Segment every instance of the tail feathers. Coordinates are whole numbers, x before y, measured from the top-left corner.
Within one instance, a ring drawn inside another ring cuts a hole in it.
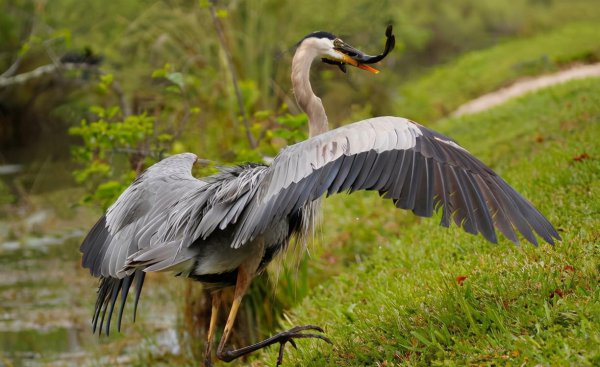
[[[92,329],[94,334],[98,329],[98,334],[101,335],[106,317],[105,334],[108,336],[110,332],[110,326],[112,317],[118,297],[121,292],[120,305],[120,309],[118,315],[117,328],[120,332],[122,318],[125,305],[131,285],[135,279],[135,296],[133,316],[133,321],[135,322],[138,304],[145,277],[145,272],[138,270],[133,273],[122,278],[102,277],[100,280],[100,284],[97,292],[98,294],[95,306],[94,314],[92,320]]]

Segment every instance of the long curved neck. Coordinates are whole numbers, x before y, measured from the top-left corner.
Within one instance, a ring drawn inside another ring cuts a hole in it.
[[[303,42],[298,48],[294,56],[292,63],[292,72],[291,76],[293,88],[296,100],[303,111],[307,114],[309,122],[309,136],[312,137],[328,131],[328,121],[321,99],[314,94],[310,82],[310,69],[312,62],[318,55],[316,50],[310,47],[307,42]]]

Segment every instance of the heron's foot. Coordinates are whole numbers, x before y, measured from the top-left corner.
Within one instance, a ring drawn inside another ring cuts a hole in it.
[[[279,342],[280,344],[277,362],[277,366],[281,366],[283,359],[283,354],[285,345],[289,342],[293,347],[297,349],[297,346],[294,339],[299,338],[315,338],[320,339],[330,344],[333,344],[331,340],[323,335],[319,334],[311,333],[303,333],[303,331],[311,330],[316,331],[320,333],[324,333],[324,331],[321,327],[313,325],[306,325],[304,326],[298,326],[290,329],[284,332],[274,335],[272,338]]]
[[[304,326],[298,326],[283,332],[274,335],[267,339],[249,346],[234,350],[224,351],[221,346],[217,351],[217,358],[223,361],[228,362],[240,357],[271,345],[279,343],[280,344],[279,353],[277,361],[277,366],[281,365],[283,358],[283,353],[286,343],[290,343],[293,347],[297,347],[294,339],[305,338],[315,338],[320,339],[330,344],[334,344],[329,339],[323,335],[309,332],[303,333],[306,331],[316,331],[320,333],[324,333],[323,329],[317,326],[311,325],[306,325]]]

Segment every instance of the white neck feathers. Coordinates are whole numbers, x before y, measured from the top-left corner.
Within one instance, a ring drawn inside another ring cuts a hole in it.
[[[303,111],[307,114],[309,121],[309,136],[313,137],[322,133],[328,131],[328,121],[321,99],[314,94],[310,82],[310,68],[313,60],[319,56],[319,52],[315,43],[320,41],[315,38],[310,38],[304,40],[297,49],[292,62],[292,72],[291,76],[294,92],[297,102]]]

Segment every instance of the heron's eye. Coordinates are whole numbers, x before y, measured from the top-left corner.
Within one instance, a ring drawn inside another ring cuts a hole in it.
[[[342,47],[344,43],[341,39],[337,38],[333,40],[333,43],[334,47]]]

